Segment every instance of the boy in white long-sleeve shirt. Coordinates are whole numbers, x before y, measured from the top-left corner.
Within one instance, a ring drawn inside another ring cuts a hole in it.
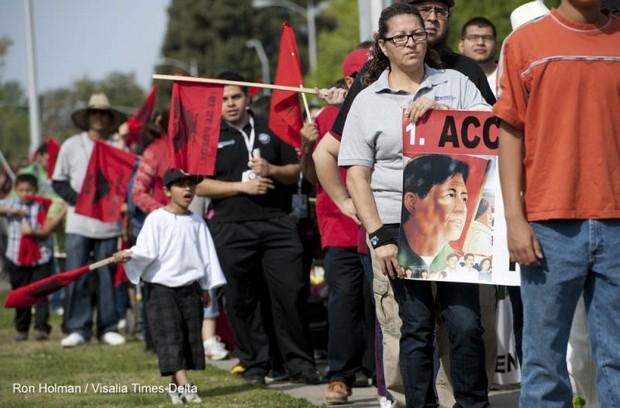
[[[167,205],[149,214],[138,236],[136,245],[129,250],[119,252],[114,256],[118,262],[127,262],[126,272],[130,281],[136,285],[141,278],[150,288],[146,304],[160,369],[162,376],[172,375],[172,381],[167,392],[173,404],[188,402],[201,403],[195,386],[188,382],[186,369],[203,370],[205,366],[204,350],[201,335],[201,328],[203,317],[203,305],[210,302],[207,290],[224,285],[225,281],[210,233],[201,215],[192,213],[188,208],[195,194],[195,187],[200,178],[186,173],[178,169],[170,169],[164,175],[164,191],[169,201]]]

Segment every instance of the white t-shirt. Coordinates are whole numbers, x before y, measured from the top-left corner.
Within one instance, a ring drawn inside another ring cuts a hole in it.
[[[226,283],[216,252],[212,237],[205,222],[201,216],[193,213],[186,215],[173,214],[163,207],[154,211],[147,216],[137,239],[136,245],[130,249],[132,253],[131,259],[126,265],[126,273],[130,281],[136,285],[141,279],[147,282],[155,283],[171,287],[178,287],[185,286],[198,281],[203,289],[211,289],[221,286]]]
[[[497,76],[497,67],[492,73],[486,76],[489,86],[494,94],[497,98],[497,80],[496,82]]]

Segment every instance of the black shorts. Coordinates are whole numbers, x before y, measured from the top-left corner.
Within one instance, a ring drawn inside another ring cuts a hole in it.
[[[148,283],[150,289],[146,304],[150,330],[158,357],[161,376],[171,375],[180,370],[205,370],[205,358],[201,332],[202,328],[203,314],[202,289],[198,283],[176,288],[169,287],[158,284]]]

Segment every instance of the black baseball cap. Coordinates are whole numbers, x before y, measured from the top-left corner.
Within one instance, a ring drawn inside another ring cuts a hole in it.
[[[169,188],[173,183],[183,180],[188,179],[194,181],[197,185],[203,178],[202,176],[198,176],[187,173],[181,169],[171,168],[166,171],[163,177],[163,181],[165,186]]]
[[[435,0],[445,4],[450,8],[454,6],[455,4],[454,0]],[[409,0],[408,3],[414,5],[428,1],[431,1],[429,0]]]

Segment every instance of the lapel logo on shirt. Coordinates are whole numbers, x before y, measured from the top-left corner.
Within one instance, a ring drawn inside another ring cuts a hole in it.
[[[224,148],[224,147],[233,145],[237,142],[233,139],[225,141],[219,142],[218,143],[218,149]]]
[[[269,134],[265,133],[261,133],[258,137],[258,139],[261,143],[265,145],[269,143],[271,141],[271,137]]]
[[[435,100],[437,101],[448,100],[452,100],[456,99],[456,97],[452,95],[447,95],[445,96],[435,96]]]

